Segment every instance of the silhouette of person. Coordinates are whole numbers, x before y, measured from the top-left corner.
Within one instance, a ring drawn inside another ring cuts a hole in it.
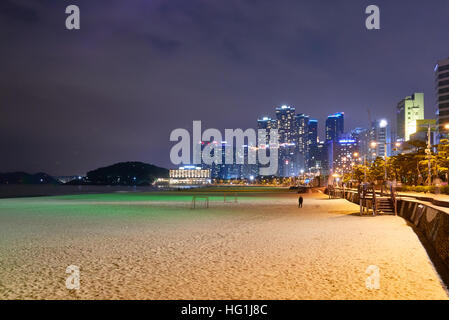
[[[299,200],[299,208],[302,208],[303,206],[303,198],[304,197],[300,196],[298,202]]]

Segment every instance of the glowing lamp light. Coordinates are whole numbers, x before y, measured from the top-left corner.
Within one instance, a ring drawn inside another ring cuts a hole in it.
[[[388,126],[388,121],[384,119],[380,121],[379,126],[380,128],[384,128]]]

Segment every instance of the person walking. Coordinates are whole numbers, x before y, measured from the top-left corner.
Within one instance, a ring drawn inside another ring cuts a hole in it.
[[[299,200],[299,206],[297,207],[302,208],[303,206],[303,198],[304,197],[300,196],[298,202]]]

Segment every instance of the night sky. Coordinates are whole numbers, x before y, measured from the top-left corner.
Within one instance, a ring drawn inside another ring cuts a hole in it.
[[[37,0],[20,1],[0,0],[0,151],[0,172],[17,171],[37,172],[42,171],[55,175],[83,174],[88,170],[122,161],[141,161],[172,168],[169,159],[169,133],[176,128],[191,128],[193,120],[203,120],[203,128],[255,128],[259,116],[274,116],[274,106],[287,104],[319,120],[319,132],[323,136],[325,117],[331,113],[345,111],[346,129],[368,125],[367,108],[371,109],[373,118],[387,118],[395,124],[395,108],[398,101],[416,91],[426,93],[426,117],[434,117],[435,107],[434,77],[433,70],[437,60],[449,57],[449,0],[418,1],[404,0],[387,1],[335,0],[322,1],[224,0],[89,0],[85,1]],[[365,27],[365,8],[371,4],[379,5],[381,12],[381,31],[368,31]],[[77,4],[81,11],[81,30],[71,31],[65,29],[65,6]]]

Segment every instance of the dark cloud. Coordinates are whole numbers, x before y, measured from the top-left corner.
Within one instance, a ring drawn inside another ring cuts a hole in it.
[[[173,53],[179,49],[181,47],[182,43],[179,41],[164,38],[159,36],[153,35],[147,35],[147,39],[149,40],[151,46],[156,49],[161,51],[162,53],[166,53],[168,54]]]
[[[426,116],[431,117],[434,111],[434,90],[433,67],[437,60],[449,56],[447,13],[449,4],[446,0],[422,1],[378,1],[381,11],[381,31],[367,31],[364,26],[364,10],[371,2],[363,0],[318,1],[164,0],[96,0],[60,1],[40,0],[36,1],[2,1],[0,5],[0,34],[3,45],[0,51],[2,76],[0,80],[0,150],[0,171],[23,170],[35,172],[46,171],[52,174],[78,174],[101,165],[124,160],[139,160],[169,167],[169,133],[177,127],[191,128],[192,120],[203,120],[204,126],[221,128],[254,127],[259,116],[274,114],[273,105],[289,104],[319,120],[320,134],[327,115],[338,111],[346,111],[347,127],[367,126],[369,107],[374,117],[385,117],[395,122],[395,105],[403,97],[417,91],[426,93]],[[78,4],[81,10],[81,31],[65,31],[65,5]]]
[[[39,17],[38,12],[34,8],[24,4],[18,1],[4,0],[0,2],[0,15],[3,19],[11,21],[18,20],[23,21],[29,23],[34,23],[38,21]]]

